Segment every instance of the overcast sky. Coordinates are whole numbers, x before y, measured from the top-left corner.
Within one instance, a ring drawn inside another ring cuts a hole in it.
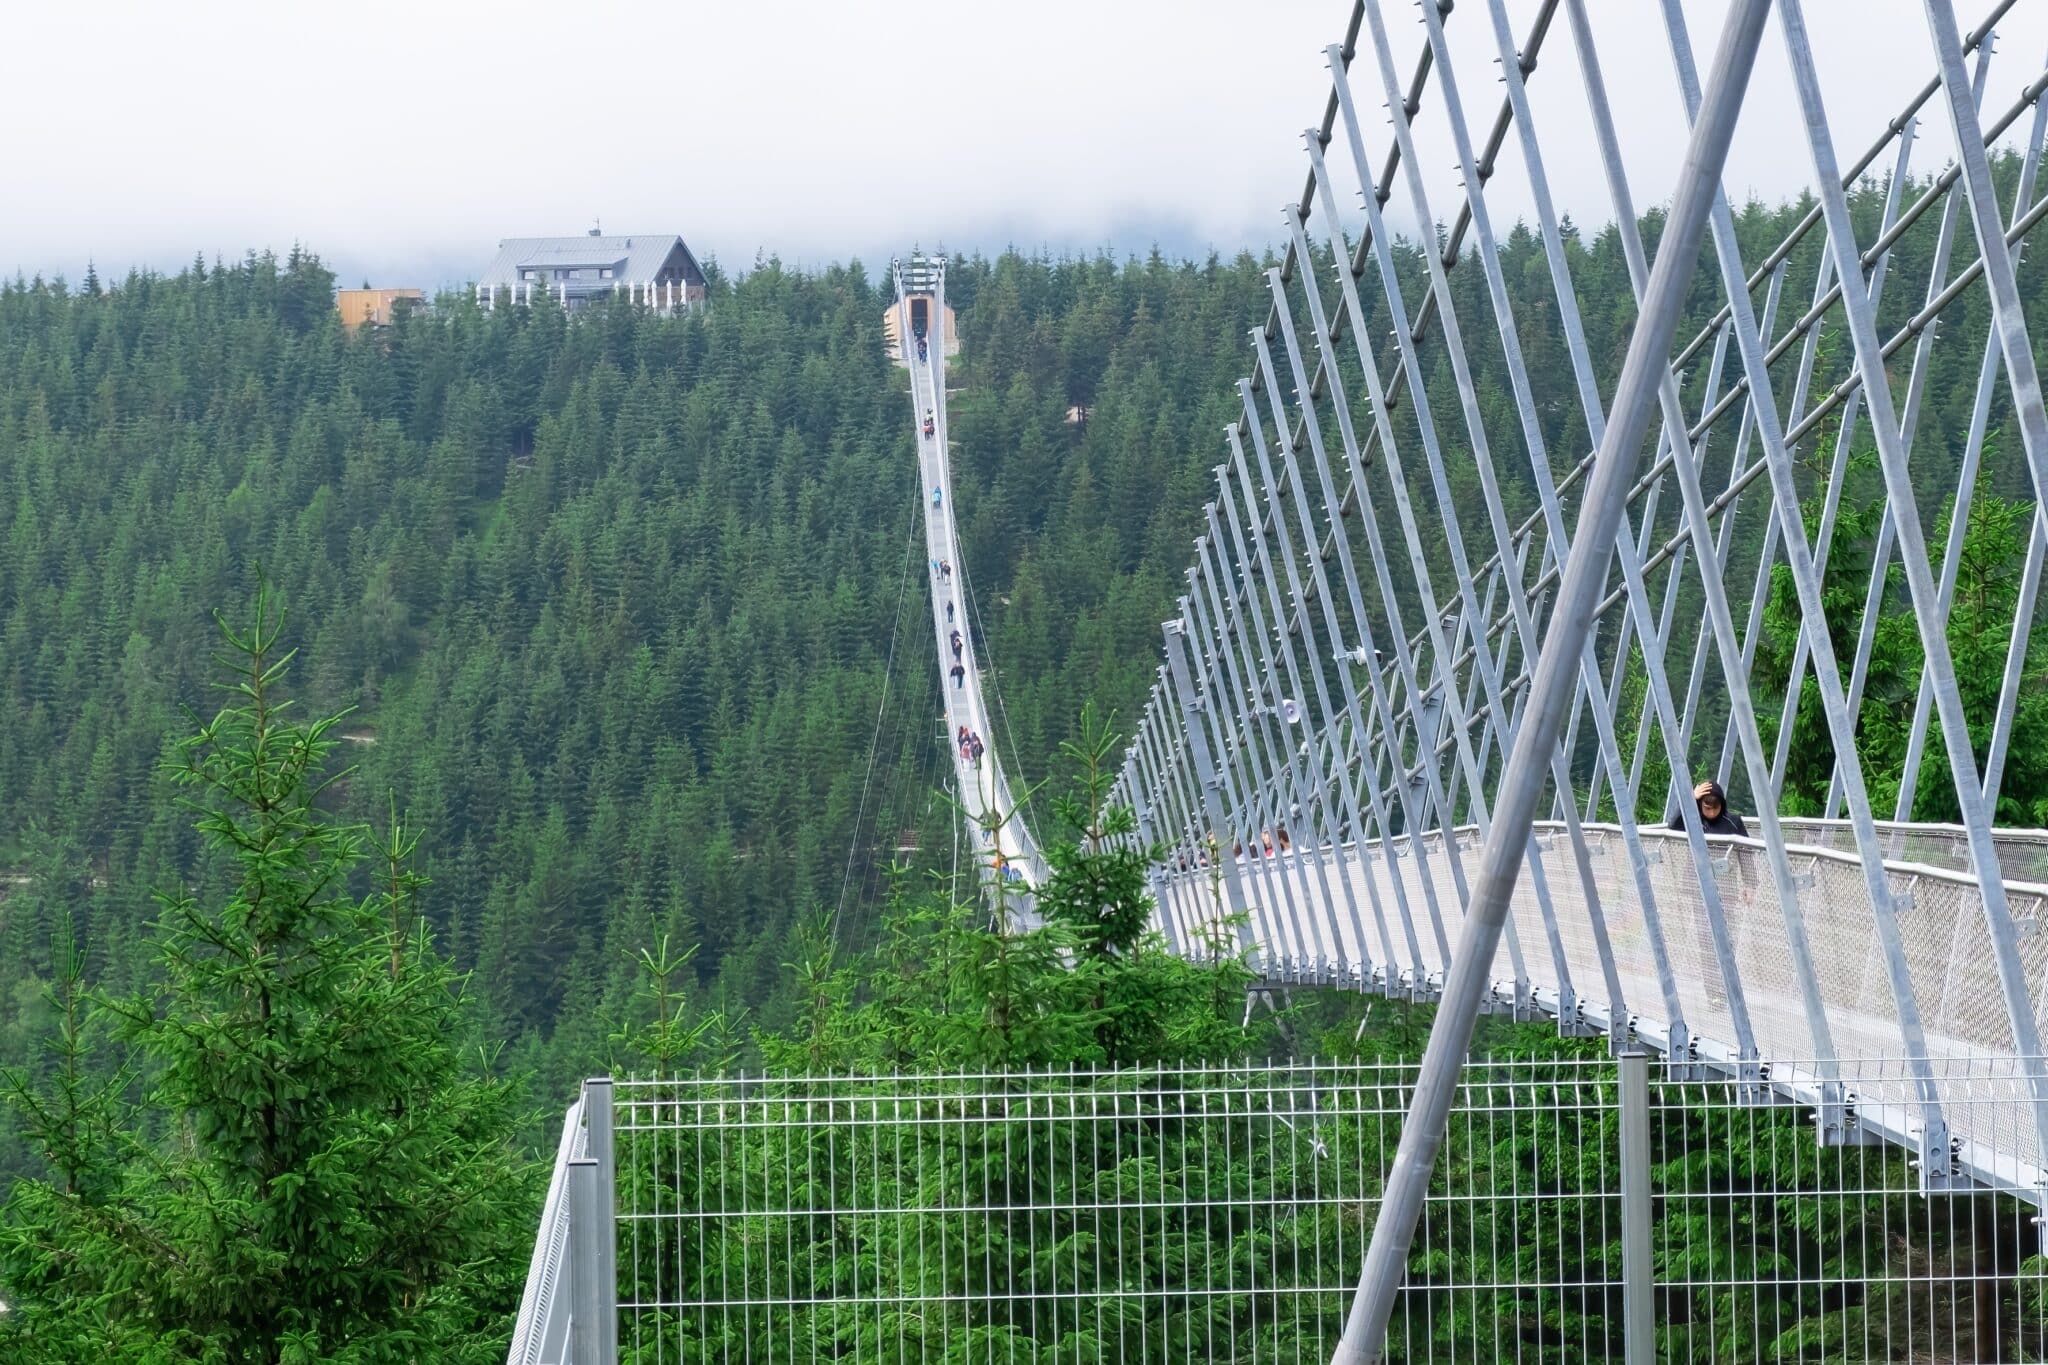
[[[471,277],[503,235],[674,230],[731,269],[770,252],[806,264],[930,247],[1142,250],[1155,240],[1176,254],[1268,245],[1306,173],[1299,132],[1320,117],[1329,86],[1321,48],[1342,36],[1352,0],[1057,0],[912,6],[865,0],[492,0],[193,0],[180,4],[53,0],[12,7],[0,115],[8,139],[0,211],[0,268],[79,276],[90,257],[104,274],[304,241],[352,283],[444,285]],[[1858,156],[1934,68],[1919,0],[1809,0],[1807,10],[1843,161]],[[1640,206],[1664,198],[1683,131],[1664,31],[1650,0],[1591,0]],[[1589,143],[1568,27],[1559,17],[1530,87],[1557,197],[1584,224],[1612,215]],[[1728,180],[1732,191],[1779,198],[1811,178],[1774,22]],[[2002,112],[2048,56],[2048,0],[2020,0],[2001,27],[1985,107]],[[1487,6],[1467,0],[1448,23],[1469,118],[1489,125],[1501,98]],[[1375,162],[1389,143],[1376,58],[1365,42],[1352,76]],[[1424,148],[1437,218],[1451,217],[1457,187],[1434,94]],[[1423,39],[1412,0],[1383,0],[1404,81]],[[1951,142],[1937,102],[1925,110],[1915,169],[1938,169]],[[1704,68],[1718,28],[1719,0],[1687,0],[1694,42]],[[1493,195],[1510,215],[1529,202],[1513,140]],[[1535,0],[1510,0],[1515,34],[1527,32]],[[1960,0],[1963,29],[1979,22],[1990,0]]]

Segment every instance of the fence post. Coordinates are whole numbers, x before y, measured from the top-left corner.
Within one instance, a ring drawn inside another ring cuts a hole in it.
[[[604,1310],[595,1268],[599,1227],[596,1213],[598,1178],[596,1161],[586,1157],[571,1159],[567,1169],[569,1232],[566,1262],[570,1333],[563,1360],[580,1365],[599,1360],[596,1336]]]
[[[1620,1139],[1624,1358],[1626,1365],[1652,1365],[1657,1358],[1653,1290],[1650,1108],[1647,1053],[1634,1049],[1619,1056]]]
[[[615,1169],[612,1135],[612,1082],[607,1077],[585,1081],[583,1109],[586,1133],[586,1155],[569,1163],[570,1221],[569,1289],[572,1314],[571,1358],[579,1365],[610,1365],[618,1359],[615,1205]]]

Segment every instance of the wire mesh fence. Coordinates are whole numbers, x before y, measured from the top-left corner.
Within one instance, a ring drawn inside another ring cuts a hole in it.
[[[1336,1345],[1411,1094],[1408,1064],[1318,1063],[863,1077],[731,1077],[619,1082],[616,1107],[620,1350],[626,1361],[1327,1361]],[[1648,1090],[1648,1155],[1633,1178],[1623,1159],[1616,1063],[1602,1059],[1477,1061],[1467,1069],[1386,1353],[1391,1360],[1621,1360],[1625,1341],[1623,1229],[1632,1209],[1649,1225],[1654,1288],[1646,1321],[1657,1358],[1692,1361],[2041,1359],[2048,1306],[2034,1186],[1927,1193],[1915,1154],[1856,1127],[1860,1081],[1877,1093],[1897,1069],[1872,1063],[1844,1082],[1851,1113],[1818,1142],[1814,1096],[1782,1078],[1811,1073],[1781,1064],[1770,1079],[1655,1067]],[[2027,1068],[2006,1060],[1980,1086],[1950,1084],[1950,1112],[1982,1095],[1988,1125],[2011,1120],[2009,1085]]]
[[[2048,1343],[2048,1273],[2040,1254],[2040,1188],[1927,1193],[1922,1160],[1855,1127],[1859,1107],[1906,1089],[1908,1067],[1890,1062],[1865,1064],[1847,1079],[1852,1124],[1847,1146],[1818,1145],[1809,1109],[1729,1078],[1667,1079],[1653,1090],[1652,1150],[1658,1358],[1688,1361],[2036,1361]],[[1994,1141],[2024,1123],[2013,1098],[2040,1064],[2016,1065],[2010,1058],[1943,1062],[1943,1099],[1951,1120]]]

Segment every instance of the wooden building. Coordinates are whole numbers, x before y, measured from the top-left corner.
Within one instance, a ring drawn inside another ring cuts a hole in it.
[[[425,306],[425,293],[419,288],[365,288],[337,290],[337,306],[344,329],[353,331],[365,325],[381,327],[390,325],[397,309]]]

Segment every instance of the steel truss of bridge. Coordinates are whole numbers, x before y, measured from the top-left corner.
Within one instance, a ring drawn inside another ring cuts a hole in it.
[[[1215,489],[1117,789],[1160,862],[1158,928],[1179,952],[1243,954],[1268,981],[1328,981],[1442,1004],[1342,1360],[1376,1342],[1476,1012],[1507,1010],[1810,1097],[1825,1141],[1893,1140],[1917,1149],[1928,1188],[1994,1186],[2043,1202],[2048,1100],[2036,1065],[2012,1089],[2005,1142],[1981,1144],[1943,1101],[1944,1061],[1973,1053],[2038,1058],[2048,982],[2048,835],[1997,825],[2048,541],[2048,434],[2021,253],[2048,206],[2038,186],[2048,80],[2036,51],[1993,61],[2003,2],[1964,31],[1949,0],[1923,0],[1924,63],[1870,143],[1838,148],[1823,90],[1871,83],[1828,38],[1845,16],[1787,0],[1740,0],[1718,10],[1710,63],[1675,0],[1619,14],[1580,1],[1361,3],[1327,55],[1332,84],[1320,123],[1305,133],[1306,187],[1280,215],[1286,242],[1218,450]],[[1961,689],[1947,627],[1977,492],[2032,490],[2003,677],[1993,697]],[[1920,650],[1917,694],[1884,720],[1905,733],[1903,774],[1871,774],[1858,751],[1881,629],[1903,613]],[[1811,206],[1771,241],[1729,200],[1751,154],[1803,168]],[[1645,149],[1650,110],[1617,106],[1607,73],[1625,55],[1633,100],[1668,70],[1663,100],[1691,126],[1686,142]],[[1832,749],[1821,820],[1787,818],[1793,743]],[[1562,156],[1606,191],[1572,211],[1615,226],[1591,249],[1574,235],[1550,179]],[[1636,308],[1628,322],[1588,313],[1585,282],[1618,249]],[[1746,838],[1704,829],[1690,793],[1718,781],[1751,824]],[[1879,1055],[1904,1063],[1889,1094],[1849,1094],[1842,1062]],[[1927,421],[1938,374],[1971,384],[1966,430]],[[1881,482],[1874,543],[1849,544],[1844,515]],[[1912,824],[1916,803],[1955,811],[1954,825]],[[1644,241],[1645,208],[1670,193],[1655,242]],[[1662,31],[1655,64],[1628,23]]]

